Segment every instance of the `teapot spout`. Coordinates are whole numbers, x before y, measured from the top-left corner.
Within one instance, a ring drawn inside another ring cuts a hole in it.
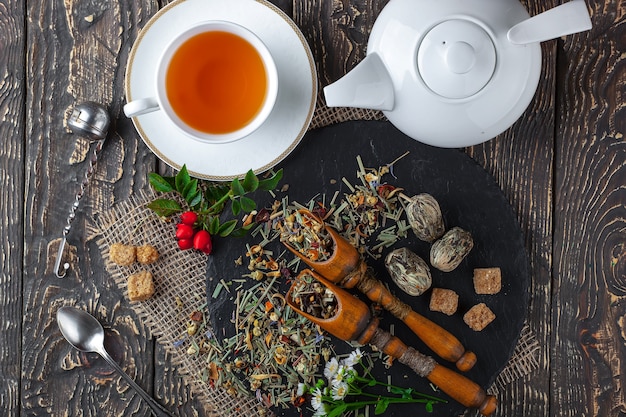
[[[378,110],[392,110],[394,106],[394,93],[393,84],[386,68],[379,55],[375,53],[370,53],[362,61],[347,74],[335,82],[325,87],[324,92],[326,103],[330,107],[354,107]]]
[[[573,0],[569,2],[561,5],[521,22],[509,29],[507,36],[510,42],[514,44],[523,44],[536,43],[553,39],[563,36],[588,30],[592,27],[590,16],[586,4],[584,0]]]

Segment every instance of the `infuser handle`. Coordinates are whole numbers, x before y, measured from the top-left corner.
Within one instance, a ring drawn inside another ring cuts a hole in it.
[[[372,344],[385,353],[395,358],[400,362],[408,366],[420,376],[425,377],[448,395],[466,407],[477,408],[483,416],[490,416],[497,407],[499,401],[492,395],[487,395],[480,386],[468,378],[452,370],[440,365],[432,358],[419,352],[403,343],[400,339],[379,328],[374,328],[377,323],[373,322],[369,329],[365,332],[359,340],[360,343],[366,342]]]
[[[467,351],[458,339],[442,327],[416,312],[396,297],[378,280],[367,272],[363,274],[354,274],[341,283],[346,288],[356,287],[372,301],[380,304],[397,318],[401,320],[434,352],[443,359],[451,362],[455,362],[458,369],[462,371],[467,371],[473,367],[477,361],[476,355],[472,351]]]

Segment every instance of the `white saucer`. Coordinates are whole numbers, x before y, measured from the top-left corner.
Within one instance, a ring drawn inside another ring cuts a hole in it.
[[[265,123],[249,136],[234,142],[223,144],[205,144],[184,135],[158,111],[135,117],[133,122],[141,137],[150,149],[163,161],[178,170],[184,163],[192,176],[209,180],[224,181],[243,176],[251,169],[258,173],[268,170],[286,157],[298,144],[306,132],[314,112],[317,92],[317,79],[314,61],[309,46],[294,22],[279,9],[265,0],[180,0],[165,6],[143,28],[132,48],[126,73],[125,90],[127,101],[154,96],[155,74],[160,53],[179,28],[207,20],[227,20],[249,28],[264,42],[272,54],[276,63],[279,79],[278,95],[274,109]]]

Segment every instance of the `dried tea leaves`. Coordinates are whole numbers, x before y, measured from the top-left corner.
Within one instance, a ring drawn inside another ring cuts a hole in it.
[[[398,248],[389,253],[385,259],[385,265],[394,283],[400,287],[406,293],[413,296],[418,296],[422,294],[430,288],[432,284],[432,280],[429,267],[423,259],[407,248]]]
[[[459,227],[454,227],[447,232],[442,238],[438,240],[432,245],[430,253],[430,262],[432,266],[444,272],[449,272],[455,269],[469,253],[474,245],[471,233],[468,232]]]
[[[309,274],[303,272],[294,284],[291,291],[291,300],[299,310],[316,318],[321,319],[328,319],[334,317],[337,311],[338,305],[338,301],[335,294],[329,289]]]
[[[311,261],[318,262],[327,260],[332,255],[334,243],[330,235],[326,230],[323,221],[316,219],[311,215],[300,210],[292,210],[284,214],[284,216],[274,224],[274,227],[280,231],[280,238],[282,242]]]
[[[445,229],[444,223],[440,207],[436,199],[431,194],[423,193],[410,198],[402,195],[409,203],[405,209],[408,221],[415,235],[421,240],[431,243],[443,236]]]

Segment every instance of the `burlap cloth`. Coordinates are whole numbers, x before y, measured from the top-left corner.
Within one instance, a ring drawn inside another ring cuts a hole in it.
[[[132,303],[133,310],[142,318],[154,337],[161,343],[170,354],[173,362],[195,396],[200,398],[206,409],[207,415],[235,415],[248,416],[257,414],[258,401],[253,395],[248,398],[235,398],[221,388],[214,388],[206,381],[207,363],[202,356],[189,354],[190,341],[185,339],[190,314],[195,310],[206,308],[206,278],[207,256],[198,252],[179,250],[175,240],[171,237],[172,225],[160,219],[144,206],[155,197],[152,191],[148,190],[130,198],[97,217],[95,228],[100,248],[108,271],[121,290],[126,293],[127,279],[129,275],[146,268],[152,271],[156,286],[156,295],[146,301]],[[524,376],[538,367],[538,343],[529,326],[525,324],[513,356],[488,391],[496,394],[517,378]],[[116,242],[136,245],[149,244],[155,245],[160,253],[160,261],[146,267],[136,264],[129,267],[121,267],[109,262],[109,247]],[[330,109],[318,98],[317,108],[310,127],[312,129],[350,120],[384,120],[382,113],[368,110],[338,108]]]

